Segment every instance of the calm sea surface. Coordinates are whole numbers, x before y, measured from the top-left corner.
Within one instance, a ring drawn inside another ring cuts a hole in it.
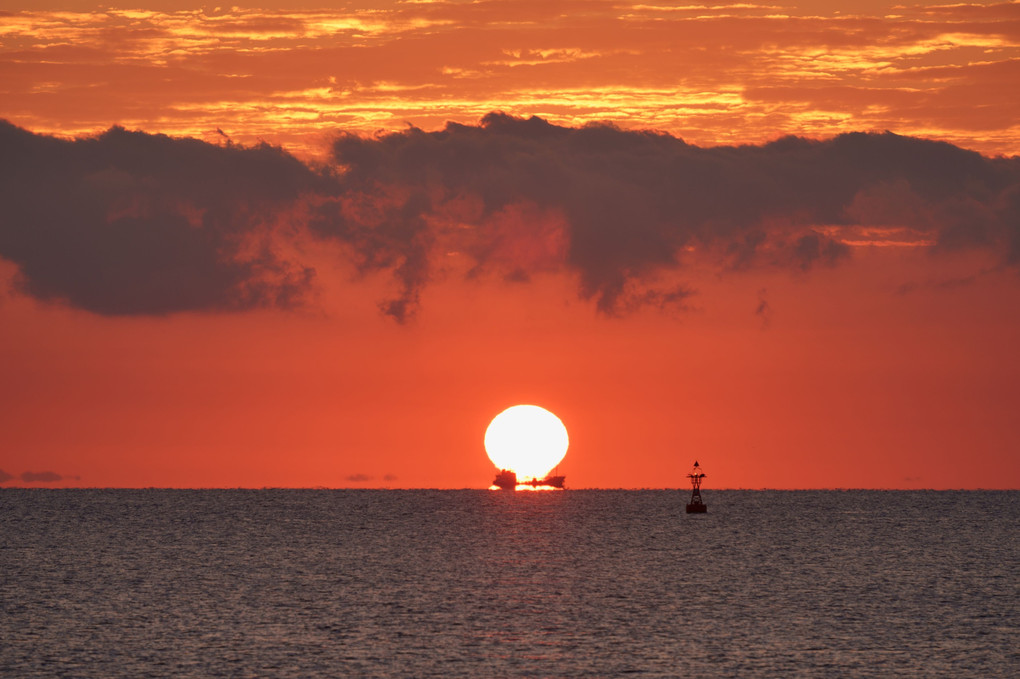
[[[567,491],[563,492],[231,490],[40,490],[0,489],[0,677],[510,677],[610,677],[624,675],[686,677],[1020,676],[1019,559],[1020,492],[705,491],[708,515],[685,515],[686,494],[675,491]]]

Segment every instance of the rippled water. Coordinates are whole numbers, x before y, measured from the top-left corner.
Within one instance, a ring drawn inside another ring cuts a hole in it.
[[[571,491],[546,493],[470,491],[313,491],[27,490],[0,490],[0,676],[144,677],[537,676],[935,676],[1012,677],[1020,675],[1017,536],[1020,496],[1018,492],[706,491],[707,515],[684,515],[686,495],[673,491]]]

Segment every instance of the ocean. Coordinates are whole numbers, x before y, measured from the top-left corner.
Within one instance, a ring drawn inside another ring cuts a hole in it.
[[[1018,534],[1020,491],[704,491],[707,515],[684,514],[689,493],[668,490],[527,492],[400,490],[0,490],[0,677],[882,677],[1020,677]]]

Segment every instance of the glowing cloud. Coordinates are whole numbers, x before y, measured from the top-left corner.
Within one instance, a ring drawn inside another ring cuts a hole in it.
[[[310,157],[326,132],[337,127],[360,133],[401,130],[408,123],[432,129],[451,119],[466,124],[495,108],[519,115],[537,114],[563,126],[610,119],[623,126],[664,130],[698,144],[763,142],[785,134],[828,136],[851,129],[884,130],[951,141],[988,153],[1020,153],[1016,87],[1020,58],[1017,3],[913,5],[886,11],[831,7],[737,3],[714,5],[574,1],[554,4],[493,2],[373,3],[373,8],[314,10],[222,8],[200,10],[59,12],[23,8],[0,15],[3,116],[37,131],[68,135],[99,131],[112,124],[204,138],[219,127],[244,144],[266,139]]]

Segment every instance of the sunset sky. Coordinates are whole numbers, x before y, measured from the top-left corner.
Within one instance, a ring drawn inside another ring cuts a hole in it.
[[[563,419],[572,443],[560,470],[570,488],[681,488],[695,458],[704,466],[706,494],[715,488],[1019,488],[1020,477],[1020,2],[943,4],[807,1],[792,3],[476,1],[270,2],[236,8],[175,1],[104,5],[12,0],[0,10],[0,485],[8,486],[485,488],[495,473],[481,442],[491,417],[517,402],[542,405]]]

